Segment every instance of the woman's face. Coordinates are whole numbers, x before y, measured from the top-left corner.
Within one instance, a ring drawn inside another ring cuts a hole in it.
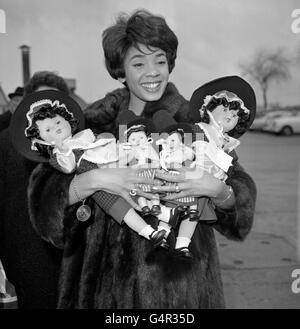
[[[239,118],[237,114],[237,111],[233,110],[229,110],[229,108],[222,106],[224,105],[219,105],[212,111],[212,115],[217,123],[221,126],[223,127],[223,132],[228,132],[235,128],[237,124]]]
[[[162,50],[158,48],[154,48],[148,49],[146,46],[139,44],[140,51],[136,48],[132,47],[128,49],[124,62],[125,80],[130,92],[130,105],[138,108],[148,102],[159,100],[162,96],[165,90],[169,77],[169,71],[166,53]]]

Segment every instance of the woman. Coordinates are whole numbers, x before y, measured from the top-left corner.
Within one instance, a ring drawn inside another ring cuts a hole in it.
[[[198,225],[192,243],[193,254],[197,256],[195,261],[191,262],[175,257],[171,253],[152,251],[149,242],[138,237],[125,227],[121,227],[105,215],[102,210],[89,203],[93,210],[92,218],[84,223],[77,222],[75,213],[80,201],[87,198],[97,190],[103,190],[120,195],[136,207],[129,194],[139,180],[134,169],[105,169],[90,171],[74,177],[55,172],[48,165],[39,165],[32,174],[29,189],[31,218],[42,238],[65,250],[61,272],[58,307],[65,308],[224,308],[224,301],[217,249],[212,226],[206,225]],[[187,114],[188,103],[178,92],[174,85],[167,80],[175,65],[177,46],[177,38],[164,19],[144,11],[138,11],[129,17],[121,16],[115,24],[103,32],[103,46],[107,69],[111,76],[124,84],[125,88],[115,90],[90,106],[85,112],[89,127],[94,129],[97,134],[106,131],[117,134],[119,125],[127,123],[136,117],[152,118],[161,110],[167,111],[176,121],[188,121]],[[203,175],[194,171],[188,172],[185,182],[186,192],[190,191],[193,195],[215,197],[221,206],[217,208],[217,229],[228,237],[239,240],[244,239],[252,226],[255,198],[255,184],[237,163],[232,177],[234,192],[243,191],[243,196],[228,197],[230,190],[228,186],[208,174]],[[172,245],[173,233],[168,237]],[[151,224],[158,224],[153,217]]]

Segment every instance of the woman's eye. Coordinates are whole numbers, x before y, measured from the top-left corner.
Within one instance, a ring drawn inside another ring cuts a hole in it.
[[[133,64],[133,66],[138,68],[143,66],[143,63],[137,63]]]
[[[50,132],[50,129],[46,129],[46,132]]]
[[[57,121],[57,124],[60,124],[60,121]]]

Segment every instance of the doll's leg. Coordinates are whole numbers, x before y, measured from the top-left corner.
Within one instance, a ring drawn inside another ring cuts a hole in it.
[[[155,230],[142,219],[131,206],[127,201],[120,197],[103,191],[97,191],[93,196],[94,200],[109,214],[120,224],[124,222],[133,230],[139,234],[152,242],[155,247],[160,246],[163,242],[165,230]]]
[[[165,230],[161,229],[156,230],[152,228],[152,226],[147,224],[136,212],[132,207],[125,216],[124,221],[129,227],[140,235],[149,240],[153,243],[154,247],[157,247],[161,245],[163,241],[165,234]]]
[[[152,205],[151,212],[154,216],[158,216],[161,212],[161,210],[160,199],[159,194],[155,194],[155,199],[150,200],[152,201]]]
[[[188,210],[187,213],[188,218],[193,221],[197,221],[199,218],[200,214],[198,210],[198,206],[197,204],[194,204],[190,205]]]
[[[175,207],[168,207],[164,205],[161,205],[161,212],[157,217],[159,220],[163,222],[168,224],[170,228],[171,227],[176,228],[178,224],[178,222],[181,216],[184,211],[184,209],[183,207],[179,205]]]
[[[186,219],[181,222],[179,229],[178,236],[176,239],[175,250],[177,250],[180,255],[187,258],[193,258],[193,256],[188,247],[190,243],[198,222],[196,221],[191,221],[188,219]]]
[[[138,197],[137,200],[139,206],[141,207],[142,211],[142,216],[146,216],[152,213],[151,212],[149,205],[148,207],[147,199],[144,197]]]

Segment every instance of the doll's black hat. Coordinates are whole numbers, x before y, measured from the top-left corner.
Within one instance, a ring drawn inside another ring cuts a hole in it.
[[[77,131],[83,130],[85,126],[85,121],[83,113],[78,103],[64,92],[53,90],[43,90],[30,94],[23,99],[16,109],[11,119],[9,130],[13,146],[21,155],[30,160],[38,162],[48,162],[48,159],[43,157],[36,151],[32,149],[32,143],[26,136],[25,131],[31,124],[30,113],[39,107],[47,104],[65,106],[68,111],[73,114],[79,122]]]
[[[175,123],[168,126],[169,127],[164,128],[163,132],[165,132],[169,134],[173,132],[193,133],[192,125],[187,123]]]
[[[201,121],[200,110],[205,101],[207,96],[212,96],[221,91],[228,91],[233,93],[241,99],[245,106],[250,112],[247,126],[247,130],[251,125],[255,117],[256,111],[256,98],[255,93],[253,89],[247,81],[238,76],[226,76],[211,81],[203,85],[195,90],[190,100],[189,107],[189,115],[193,123],[197,123]],[[239,137],[241,134],[236,133],[234,137]]]

